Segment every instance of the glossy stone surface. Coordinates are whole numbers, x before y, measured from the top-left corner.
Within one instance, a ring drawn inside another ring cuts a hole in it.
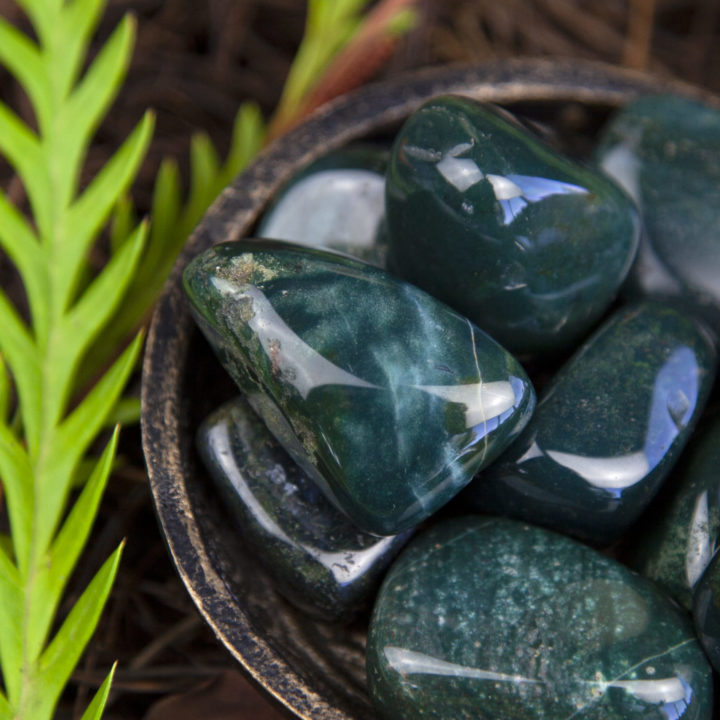
[[[410,117],[395,140],[388,170],[387,209],[389,233],[388,268],[460,311],[510,350],[520,353],[558,352],[579,340],[610,303],[630,267],[636,251],[638,235],[637,214],[630,200],[617,186],[599,173],[571,162],[494,109],[464,98],[450,96],[433,99]]]
[[[656,502],[651,505],[643,519],[642,529],[634,532],[632,544],[635,548],[633,565],[640,573],[657,582],[687,609],[691,609],[693,589],[710,562],[720,542],[720,418],[707,427],[700,427],[693,436],[680,461],[673,470]]]
[[[720,111],[687,99],[673,96],[655,96],[642,98],[622,109],[604,131],[596,157],[599,165],[625,187],[636,200],[641,211],[647,235],[641,244],[637,262],[631,272],[628,292],[635,297],[675,298],[694,307],[716,328],[720,322],[720,160]]]
[[[649,582],[616,562],[564,536],[502,518],[465,517],[440,524],[413,540],[388,572],[376,602],[368,637],[367,663],[370,692],[383,720],[646,720],[709,720],[712,712],[711,671],[695,638],[690,620]]]
[[[691,318],[662,305],[648,303],[620,310],[599,329],[555,376],[541,397],[536,413],[521,437],[493,467],[476,478],[461,499],[481,510],[522,518],[603,546],[614,541],[636,520],[658,490],[682,450],[706,402],[714,377],[716,358],[708,333]]]
[[[702,646],[715,669],[720,673],[720,556],[716,554],[697,585],[694,593],[693,616],[696,630]]]
[[[267,241],[242,241],[215,246],[193,260],[185,270],[184,281],[194,314],[227,370],[246,394],[252,406],[291,455],[319,483],[328,497],[363,529],[383,536],[410,528],[434,512],[462,488],[481,467],[493,460],[524,426],[534,406],[534,392],[522,368],[505,350],[465,319],[416,288],[362,262],[323,251]]]
[[[261,220],[256,233],[257,237],[291,241],[307,245],[339,250],[381,267],[385,265],[386,243],[381,227],[385,217],[385,176],[388,152],[378,148],[357,146],[342,149],[322,157],[314,162],[290,181]]]
[[[360,531],[324,497],[315,484],[284,451],[244,399],[239,398],[220,407],[203,424],[198,432],[198,448],[207,468],[220,490],[248,552],[263,564],[273,578],[279,591],[304,611],[329,621],[349,619],[367,600],[375,590],[384,570],[410,536],[410,531],[400,535],[379,538]]]

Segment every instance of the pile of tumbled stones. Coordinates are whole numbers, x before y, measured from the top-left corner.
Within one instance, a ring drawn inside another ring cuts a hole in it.
[[[406,121],[389,150],[374,146],[350,147],[318,160],[290,182],[260,222],[256,238],[215,246],[191,261],[183,277],[193,313],[218,357],[243,393],[210,416],[199,430],[198,446],[248,546],[290,601],[320,619],[344,622],[375,597],[367,648],[368,686],[377,713],[388,720],[427,718],[657,720],[712,718],[712,663],[720,670],[720,560],[712,561],[720,533],[720,422],[706,409],[716,368],[716,332],[720,324],[720,112],[691,100],[667,96],[641,98],[621,110],[604,129],[591,167],[569,160],[503,110],[448,95],[428,101]],[[558,367],[537,398],[527,372]]]

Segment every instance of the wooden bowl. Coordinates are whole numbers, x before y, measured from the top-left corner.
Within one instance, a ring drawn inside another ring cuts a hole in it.
[[[192,321],[181,285],[181,271],[192,257],[213,244],[248,236],[275,193],[298,170],[321,155],[361,138],[391,137],[404,119],[426,100],[440,94],[453,93],[508,106],[553,128],[571,151],[583,152],[611,111],[639,94],[670,91],[700,98],[702,93],[686,86],[605,65],[575,61],[517,60],[471,67],[438,68],[397,77],[339,99],[269,146],[246,172],[224,191],[199,225],[177,263],[152,319],[143,368],[142,411],[143,446],[158,517],[177,570],[203,617],[253,681],[290,714],[310,720],[369,720],[375,716],[366,691],[364,661],[366,617],[349,627],[329,625],[306,617],[276,594],[265,573],[246,554],[195,452],[194,435],[201,420],[218,405],[237,394]]]

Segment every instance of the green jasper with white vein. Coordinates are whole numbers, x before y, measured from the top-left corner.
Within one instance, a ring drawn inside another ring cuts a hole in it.
[[[266,568],[280,593],[305,612],[328,621],[347,621],[372,597],[387,566],[409,538],[412,531],[394,536],[379,537],[361,532],[323,496],[317,486],[282,449],[244,399],[236,398],[217,409],[202,423],[197,435],[198,450],[243,541],[247,552]]]
[[[637,212],[630,198],[616,185],[600,173],[567,159],[497,109],[463,97],[445,96],[428,101],[408,119],[395,140],[387,174],[388,268],[458,310],[514,353],[556,353],[570,348],[588,331],[611,302],[631,266],[637,247],[639,231]]]
[[[694,588],[712,559],[720,542],[720,417],[697,431],[680,461],[669,477],[658,501],[648,508],[641,529],[633,536],[634,558],[633,564],[640,573],[662,585],[676,600],[689,610],[692,606]]]
[[[507,519],[474,516],[445,521],[416,537],[396,560],[384,580],[373,613],[368,636],[367,663],[369,690],[382,720],[673,720],[709,720],[712,716],[712,675],[687,616],[650,582],[611,559],[567,537]]]
[[[645,230],[636,261],[631,271],[625,292],[631,297],[671,300],[691,309],[705,319],[717,335],[720,319],[720,110],[697,101],[672,95],[640,97],[621,109],[603,131],[596,155],[597,164],[629,192],[640,208]]]
[[[665,305],[648,302],[619,309],[561,368],[544,391],[534,415],[523,434],[494,465],[475,479],[458,501],[464,508],[473,507],[484,512],[505,514],[549,527],[601,546],[614,542],[637,520],[659,490],[689,438],[708,399],[715,375],[717,355],[707,330],[692,317]]]
[[[716,671],[720,673],[720,554],[715,556],[703,574],[694,591],[693,617],[698,637],[706,654]]]
[[[362,262],[329,252],[270,241],[242,241],[215,246],[193,260],[184,272],[185,285],[195,317],[223,363],[277,439],[322,488],[329,498],[363,530],[382,535],[396,534],[428,517],[460,490],[479,469],[494,459],[525,425],[534,406],[534,391],[518,361],[468,320],[416,288]]]

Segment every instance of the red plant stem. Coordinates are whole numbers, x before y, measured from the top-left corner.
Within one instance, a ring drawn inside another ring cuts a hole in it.
[[[271,123],[267,135],[267,141],[284,133],[317,108],[329,101],[363,84],[374,76],[392,56],[400,38],[389,30],[388,24],[400,11],[416,7],[419,0],[381,0],[368,15],[356,34],[344,49],[339,52],[293,116],[288,118],[283,118]]]

